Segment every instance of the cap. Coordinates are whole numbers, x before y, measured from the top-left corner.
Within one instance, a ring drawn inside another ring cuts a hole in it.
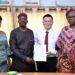
[[[18,18],[22,16],[26,17],[27,19],[27,14],[25,13],[20,13],[18,16]]]

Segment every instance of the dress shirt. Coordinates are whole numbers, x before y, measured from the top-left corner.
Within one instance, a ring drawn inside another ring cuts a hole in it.
[[[55,44],[57,40],[59,33],[55,30],[53,28],[47,31],[49,32],[48,35],[48,52],[50,52],[50,54],[51,52],[50,57],[52,57],[58,53],[57,52],[55,49]],[[44,29],[40,29],[42,30],[38,30],[35,34],[35,44],[40,45],[44,45],[45,43],[45,39],[46,31],[48,30]],[[51,55],[52,54],[52,56]]]

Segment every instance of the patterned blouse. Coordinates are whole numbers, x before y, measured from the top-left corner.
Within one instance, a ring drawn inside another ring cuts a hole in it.
[[[10,54],[8,46],[6,34],[2,31],[0,31],[0,64],[5,61],[7,61],[7,56]]]
[[[67,53],[68,57],[72,64],[73,68],[72,69],[74,73],[75,71],[75,29],[71,29],[70,26],[67,26],[63,28],[60,34],[56,43],[57,48],[58,46],[58,51],[59,55],[64,55],[62,54]]]

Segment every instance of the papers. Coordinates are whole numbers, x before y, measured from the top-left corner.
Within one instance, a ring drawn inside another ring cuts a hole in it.
[[[46,45],[34,45],[34,61],[46,61]]]

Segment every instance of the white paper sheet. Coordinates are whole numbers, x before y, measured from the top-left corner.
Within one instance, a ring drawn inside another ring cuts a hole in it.
[[[34,45],[34,61],[46,61],[46,46],[44,45]]]

